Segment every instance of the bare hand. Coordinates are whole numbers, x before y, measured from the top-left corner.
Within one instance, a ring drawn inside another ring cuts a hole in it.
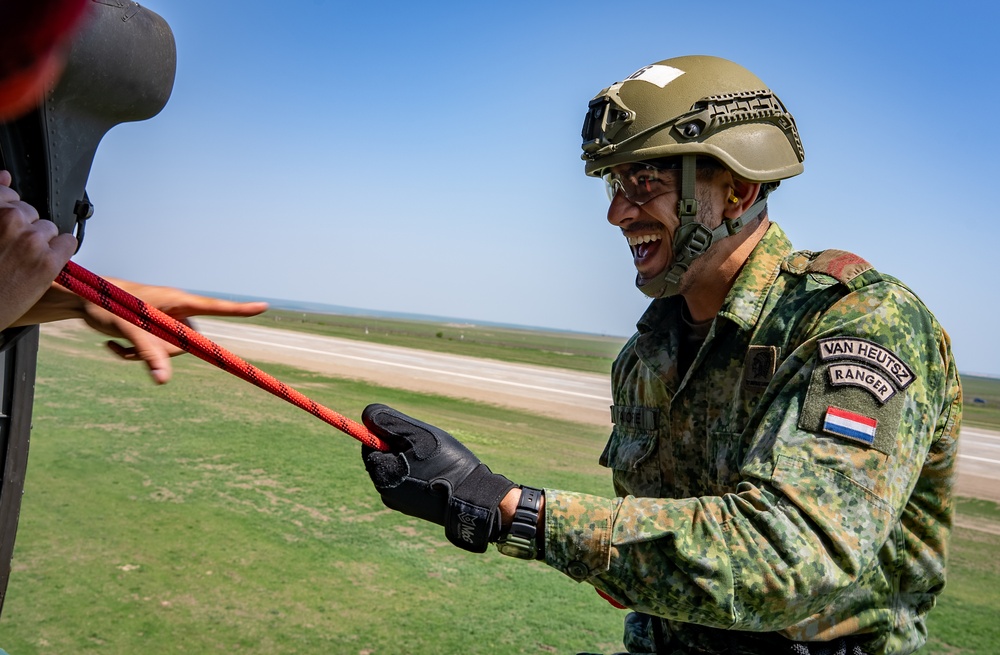
[[[76,250],[77,240],[70,234],[59,234],[57,226],[51,221],[41,220],[36,209],[21,200],[18,194],[10,186],[12,179],[9,172],[0,170],[0,329],[5,329],[32,307],[48,289],[60,271]]]
[[[152,335],[138,327],[91,303],[85,302],[83,306],[84,320],[93,328],[110,336],[124,338],[131,342],[132,346],[126,346],[114,341],[106,342],[110,350],[124,359],[144,361],[154,381],[158,384],[164,384],[170,379],[172,372],[169,358],[183,353],[184,351]],[[237,302],[196,295],[174,288],[140,284],[126,281],[110,279],[110,281],[172,317],[186,323],[188,318],[199,315],[214,316],[254,316],[268,309],[265,302]]]

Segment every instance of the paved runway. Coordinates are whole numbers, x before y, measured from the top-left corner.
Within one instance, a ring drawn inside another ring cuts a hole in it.
[[[197,319],[197,329],[241,357],[291,365],[328,374],[371,381],[383,385],[472,399],[601,426],[609,426],[610,385],[607,376],[417,350],[209,319]],[[1000,500],[1000,433],[966,426],[962,431],[959,456],[960,492]]]
[[[958,493],[962,495],[985,498],[1000,502],[1000,432],[967,426],[962,428],[959,444],[959,470]]]
[[[470,399],[523,409],[578,422],[610,426],[610,383],[607,375],[584,373],[391,346],[215,320],[198,319],[196,329],[241,357],[286,364],[328,374],[364,380],[388,386]]]
[[[969,427],[963,427],[960,440],[960,459],[963,470],[979,475],[1000,478],[1000,433],[979,428]]]

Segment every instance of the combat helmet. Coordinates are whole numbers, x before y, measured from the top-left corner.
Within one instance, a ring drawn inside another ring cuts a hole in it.
[[[582,148],[586,174],[599,177],[618,164],[675,158],[681,160],[681,195],[677,211],[681,224],[674,239],[674,264],[653,280],[636,280],[641,291],[652,298],[677,294],[681,277],[693,260],[705,252],[714,241],[739,232],[745,223],[756,217],[764,208],[767,194],[782,180],[799,174],[803,171],[804,152],[793,117],[777,97],[760,79],[743,67],[722,58],[706,56],[686,56],[661,61],[642,68],[623,80],[604,89],[590,102],[582,131]],[[713,231],[696,221],[695,170],[699,157],[710,157],[732,171],[739,178],[763,185],[757,200],[742,216],[726,221]]]

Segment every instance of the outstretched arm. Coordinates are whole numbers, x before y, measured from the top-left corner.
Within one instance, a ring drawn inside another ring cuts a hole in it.
[[[127,339],[132,345],[126,346],[114,341],[107,341],[108,348],[123,359],[144,361],[157,385],[168,382],[172,373],[169,358],[184,352],[94,304],[53,283],[38,302],[12,325],[27,325],[79,317],[97,331],[110,336]],[[266,310],[268,305],[263,302],[236,302],[192,294],[175,288],[142,284],[108,278],[111,282],[174,318],[183,321],[194,316],[254,316]]]

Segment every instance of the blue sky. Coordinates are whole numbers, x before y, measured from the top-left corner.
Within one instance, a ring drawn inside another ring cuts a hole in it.
[[[929,305],[950,332],[961,371],[1000,376],[997,274],[1000,130],[992,111],[1000,105],[995,2],[647,3],[632,6],[603,2],[300,2],[148,0],[142,4],[168,20],[178,45],[178,68],[173,94],[160,116],[114,128],[105,138],[95,160],[88,191],[97,208],[77,261],[100,274],[187,288],[620,335],[630,334],[647,301],[633,286],[634,270],[623,237],[605,221],[606,199],[601,183],[583,175],[579,133],[587,103],[602,88],[657,60],[691,53],[731,58],[753,71],[777,92],[797,120],[806,151],[805,174],[786,182],[771,198],[771,214],[800,249],[850,249],[906,283]]]

